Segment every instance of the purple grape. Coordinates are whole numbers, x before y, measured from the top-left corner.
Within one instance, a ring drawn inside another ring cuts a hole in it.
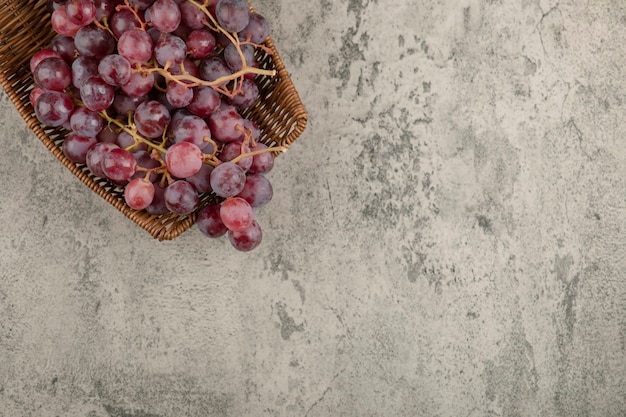
[[[146,10],[149,15],[149,20],[152,27],[156,28],[162,32],[166,32],[167,33],[172,32],[177,29],[181,21],[181,12],[177,4],[172,0],[157,0]]]
[[[75,59],[78,52],[75,47],[74,38],[67,36],[60,36],[53,39],[50,44],[50,48],[60,54],[63,59],[70,65]]]
[[[115,182],[121,182],[126,181],[134,175],[137,164],[133,154],[126,150],[117,147],[104,154],[101,163],[102,172],[104,173],[106,177]]]
[[[187,54],[194,59],[202,59],[207,57],[214,51],[216,44],[215,36],[208,30],[204,29],[196,29],[189,33],[186,39]]]
[[[172,134],[176,143],[185,142],[189,142],[194,144],[199,147],[203,145],[206,138],[211,139],[211,132],[205,120],[195,115],[186,115],[177,119],[176,124],[172,123],[171,135]]]
[[[206,206],[199,211],[197,215],[197,225],[199,229],[204,235],[212,238],[216,238],[222,236],[227,233],[228,230],[220,218],[220,205],[216,204]]]
[[[250,10],[246,0],[218,0],[216,7],[216,18],[219,24],[230,33],[242,31],[248,25],[250,17]]]
[[[201,59],[199,66],[198,66],[200,78],[207,81],[214,81],[222,77],[228,76],[232,74],[232,72],[225,62],[221,56],[211,56],[207,58],[202,60]],[[221,86],[226,85],[229,81],[225,81],[219,84]]]
[[[226,64],[232,72],[240,71],[243,67],[243,63],[238,51],[235,45],[231,43],[225,48],[223,52],[224,60]],[[241,51],[244,57],[245,61],[248,66],[254,61],[254,47],[248,44],[240,45]]]
[[[131,66],[129,61],[121,55],[115,54],[111,54],[102,58],[98,65],[98,72],[104,81],[114,86],[120,86],[128,83],[131,77]]]
[[[118,11],[115,11],[112,15],[110,21],[110,27],[116,37],[119,39],[121,35],[125,32],[133,29],[140,28],[141,24],[140,23],[133,12],[127,8],[123,8]],[[138,13],[141,18],[142,13],[138,12]]]
[[[102,118],[99,114],[84,107],[77,107],[72,113],[69,120],[72,131],[76,133],[77,135],[85,137],[96,137],[100,132],[104,126],[104,122]]]
[[[166,207],[173,213],[179,215],[185,215],[193,212],[198,207],[199,201],[198,193],[194,187],[185,180],[177,180],[167,187],[164,194],[164,199]]]
[[[269,36],[270,30],[268,21],[261,15],[257,13],[251,13],[250,16],[248,25],[239,33],[239,36],[244,39],[249,39],[249,41],[255,44],[262,44],[267,38]]]
[[[170,113],[164,105],[155,100],[149,100],[138,105],[133,117],[139,133],[149,138],[158,138],[162,137],[164,131],[170,122],[171,118]]]
[[[118,48],[118,53],[127,59],[131,64],[140,63],[145,63],[149,61],[153,54],[153,43],[152,39],[148,33],[140,29],[132,29],[125,32],[119,37],[117,46]]]
[[[166,96],[168,103],[175,108],[182,108],[188,106],[191,102],[193,98],[193,90],[191,87],[187,87],[175,82],[171,82],[167,84],[166,92]]]
[[[144,74],[137,72],[131,72],[131,75],[129,81],[121,86],[121,90],[130,97],[137,98],[145,96],[151,91],[153,87],[155,82],[155,78],[153,73]]]
[[[113,103],[115,90],[114,87],[108,84],[99,76],[93,76],[86,79],[80,88],[80,96],[85,106],[90,110],[98,112],[107,109]]]
[[[131,97],[122,92],[117,92],[115,96],[112,106],[115,111],[118,115],[128,115],[129,112],[134,112],[138,105],[148,100],[148,96]]]
[[[85,26],[89,24],[94,21],[96,14],[96,8],[92,0],[68,0],[65,6],[66,8],[66,14],[69,20],[73,23],[79,26]]]
[[[247,173],[251,174],[260,174],[270,172],[274,165],[274,155],[270,152],[264,152],[253,156],[253,161],[251,166]],[[269,147],[262,143],[257,143],[255,147],[251,147],[251,152],[266,149]]]
[[[83,85],[84,81],[90,77],[99,75],[98,68],[98,61],[94,58],[87,57],[83,56],[78,56],[72,63],[71,67],[72,73],[72,85],[79,89]]]
[[[219,94],[213,88],[204,86],[193,87],[193,98],[187,107],[189,111],[198,116],[204,118],[208,117],[219,107],[221,100]]]
[[[211,186],[216,195],[225,198],[236,196],[238,194],[242,191],[245,185],[245,172],[237,165],[231,162],[223,162],[212,170],[210,177]]]
[[[243,141],[244,137],[243,130],[243,119],[234,108],[226,108],[214,111],[209,117],[209,126],[213,137],[219,141],[224,142]]]
[[[158,63],[162,66],[164,66],[168,63],[171,65],[177,65],[181,64],[186,56],[186,45],[184,40],[177,36],[167,33],[163,33],[154,45],[154,55]]]
[[[269,180],[260,174],[248,174],[246,177],[245,185],[242,191],[237,195],[247,201],[253,208],[261,207],[270,202],[273,196],[273,189]]]
[[[69,118],[74,108],[72,100],[67,93],[55,91],[46,91],[37,98],[34,109],[38,120],[46,126],[55,127],[63,125],[69,121]]]
[[[86,137],[78,135],[74,132],[70,132],[64,140],[62,146],[62,150],[65,156],[73,162],[83,164],[86,162],[86,156],[88,151],[97,143],[97,139],[94,137]]]
[[[244,79],[241,84],[240,88],[237,92],[229,101],[238,109],[244,109],[252,105],[259,97],[259,90],[257,84],[253,81],[249,79]]]
[[[79,28],[74,38],[74,43],[77,50],[82,56],[92,57],[97,59],[101,59],[105,56],[114,52],[115,48],[115,40],[109,32],[93,24]]]
[[[35,83],[45,90],[63,91],[72,83],[72,73],[70,67],[62,58],[55,57],[51,57],[45,59],[38,64],[33,74]]]
[[[260,225],[254,219],[251,225],[245,230],[241,232],[228,231],[228,235],[229,241],[235,249],[245,252],[250,251],[258,247],[262,240],[262,231]]]
[[[189,183],[193,185],[196,190],[200,193],[207,193],[213,190],[212,189],[210,183],[210,175],[214,168],[213,166],[207,164],[203,164],[199,171],[195,174],[185,178]]]

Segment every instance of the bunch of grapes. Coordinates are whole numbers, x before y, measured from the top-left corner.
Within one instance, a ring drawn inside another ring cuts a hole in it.
[[[52,28],[58,33],[49,46],[35,53],[30,62],[35,85],[29,97],[39,122],[50,127],[64,127],[69,131],[62,144],[63,153],[75,163],[86,165],[93,174],[123,188],[124,198],[129,207],[156,215],[170,213],[183,216],[197,211],[197,226],[208,237],[219,237],[225,235],[236,249],[247,252],[258,246],[262,238],[261,228],[254,218],[254,211],[272,200],[272,186],[265,176],[273,167],[275,153],[286,150],[281,146],[271,147],[259,142],[260,130],[254,122],[241,116],[241,112],[259,97],[257,77],[274,75],[276,71],[259,68],[254,52],[260,47],[271,53],[263,44],[269,34],[269,25],[263,16],[251,12],[246,0],[160,0],[48,0]],[[200,209],[200,195],[214,192],[217,201]]]

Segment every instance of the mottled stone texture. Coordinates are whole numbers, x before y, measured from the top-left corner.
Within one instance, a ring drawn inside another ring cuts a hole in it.
[[[31,134],[3,95],[0,104],[2,202],[0,206],[0,415],[50,417],[288,416],[571,417],[624,417],[626,413],[626,7],[621,0],[565,1],[543,0],[348,0],[332,1],[263,0],[254,5],[272,21],[273,35],[311,116],[307,130],[271,172],[275,199],[257,214],[265,233],[263,245],[252,254],[236,253],[225,240],[208,241],[194,228],[172,242],[157,242],[71,176]]]

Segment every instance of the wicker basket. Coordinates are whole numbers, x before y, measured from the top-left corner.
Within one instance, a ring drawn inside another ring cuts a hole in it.
[[[45,0],[0,0],[0,84],[28,126],[55,157],[87,186],[156,238],[160,240],[172,240],[189,228],[196,222],[196,213],[184,216],[170,214],[155,216],[143,211],[136,211],[127,206],[123,198],[123,190],[104,179],[93,176],[86,166],[74,163],[63,154],[60,146],[68,132],[61,128],[44,127],[36,118],[29,100],[29,92],[34,87],[29,67],[30,58],[38,50],[49,45],[50,41],[56,36],[51,27]],[[265,77],[259,80],[260,98],[242,114],[252,120],[261,128],[261,141],[269,146],[276,145],[287,147],[304,131],[308,117],[306,111],[277,51],[271,37],[265,44],[273,53],[269,55],[259,48],[257,55],[260,68],[275,69],[277,73],[274,77]],[[214,200],[213,193],[200,195],[201,207]]]

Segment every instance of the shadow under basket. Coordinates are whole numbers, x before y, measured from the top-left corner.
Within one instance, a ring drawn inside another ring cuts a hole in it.
[[[195,224],[197,211],[217,199],[213,193],[201,194],[199,208],[193,213],[183,216],[170,213],[163,215],[152,215],[144,211],[133,210],[124,202],[123,189],[104,179],[94,176],[85,165],[75,164],[64,155],[61,146],[68,131],[62,128],[49,128],[39,122],[29,101],[29,94],[34,85],[29,65],[30,59],[35,52],[49,46],[51,40],[57,36],[50,25],[50,16],[45,1],[25,0],[0,0],[0,84],[27,125],[56,158],[86,185],[134,222],[159,240],[172,240]],[[261,130],[260,142],[270,146],[289,147],[305,129],[308,118],[306,111],[271,38],[267,38],[265,45],[273,53],[269,54],[258,47],[256,51],[259,68],[276,70],[276,76],[256,78],[261,96],[254,104],[242,112],[243,116],[255,122]]]

